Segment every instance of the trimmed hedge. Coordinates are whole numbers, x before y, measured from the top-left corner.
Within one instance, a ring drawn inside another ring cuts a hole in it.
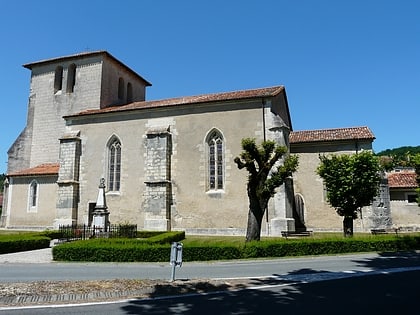
[[[184,245],[183,252],[183,262],[252,258],[296,256],[366,252],[383,252],[420,250],[420,236],[379,236],[381,237],[326,239],[301,239],[285,240],[281,239],[247,243],[239,245],[226,244],[208,245]],[[170,252],[170,242],[181,240],[177,232],[169,232],[167,236],[168,240],[167,244],[162,244],[164,237],[157,241],[153,240],[148,242],[144,240],[122,239],[99,239],[66,243],[53,248],[53,254],[54,260],[74,261],[117,262],[169,262]],[[173,233],[174,239],[168,236]]]
[[[149,262],[169,260],[170,252],[170,244],[173,242],[178,242],[185,239],[185,232],[172,232],[160,233],[146,239],[105,239],[107,238],[98,239],[84,240],[66,243],[53,247],[53,259],[60,261],[80,261],[103,262],[131,262],[138,261]]]
[[[39,233],[35,234],[29,234],[16,234],[4,235],[0,236],[0,254],[4,254],[17,252],[47,248],[50,246],[51,239],[49,237],[40,235]]]

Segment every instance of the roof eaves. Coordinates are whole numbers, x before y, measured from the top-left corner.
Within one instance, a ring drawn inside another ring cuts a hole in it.
[[[75,117],[110,113],[123,112],[156,108],[197,104],[212,103],[231,101],[243,100],[277,96],[279,94],[285,91],[284,86],[275,86],[273,87],[249,90],[216,93],[191,96],[187,96],[167,99],[136,102],[124,105],[108,107],[102,109],[88,110],[72,115],[64,116],[65,119]]]

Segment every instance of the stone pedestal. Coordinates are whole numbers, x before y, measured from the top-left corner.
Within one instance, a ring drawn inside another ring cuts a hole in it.
[[[270,221],[270,230],[272,236],[281,236],[281,231],[295,231],[295,221],[293,217],[293,182],[291,178],[288,178],[283,185],[279,187],[276,193],[273,198],[273,217]]]
[[[108,231],[109,223],[109,212],[107,209],[105,194],[105,179],[101,177],[99,188],[96,204],[93,213],[93,221],[92,223],[95,229],[95,231],[98,230],[102,232]]]

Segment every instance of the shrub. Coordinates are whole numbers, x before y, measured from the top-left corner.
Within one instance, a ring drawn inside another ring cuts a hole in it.
[[[87,240],[83,240],[66,243],[53,247],[53,260],[70,261],[121,262],[127,262],[142,261],[146,262],[159,261],[169,261],[170,253],[170,243],[180,241],[185,238],[185,232],[173,232],[159,233],[147,239],[115,238],[110,239],[102,238]]]
[[[402,236],[390,236],[340,238],[273,239],[263,240],[259,242],[238,242],[237,238],[232,241],[218,239],[213,243],[209,237],[205,240],[185,240],[183,250],[183,258],[184,262],[252,258],[259,258],[314,255],[365,252],[407,251],[420,249],[420,235]],[[153,262],[169,262],[170,254],[170,243],[181,241],[185,234],[178,232],[169,232],[156,235],[145,240],[141,239],[94,239],[87,241],[79,241],[63,244],[53,248],[53,256],[55,260],[82,261],[98,261],[131,262],[136,261]]]
[[[50,246],[50,238],[48,237],[37,234],[13,234],[9,235],[2,235],[0,238],[0,254],[3,254],[16,252],[32,250],[47,248]]]

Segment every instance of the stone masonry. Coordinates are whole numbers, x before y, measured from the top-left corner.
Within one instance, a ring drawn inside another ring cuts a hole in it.
[[[167,231],[171,230],[171,217],[170,213],[171,195],[171,135],[167,126],[160,128],[152,128],[147,131],[146,142],[146,155],[145,162],[146,182],[145,180],[146,187],[144,199],[144,213],[145,211],[144,228],[147,230],[158,230]]]
[[[58,185],[58,192],[56,210],[57,212],[54,227],[58,229],[58,225],[67,224],[65,225],[77,223],[79,192],[79,173],[81,149],[81,140],[77,131],[60,139],[60,163],[59,174],[57,183]]]

